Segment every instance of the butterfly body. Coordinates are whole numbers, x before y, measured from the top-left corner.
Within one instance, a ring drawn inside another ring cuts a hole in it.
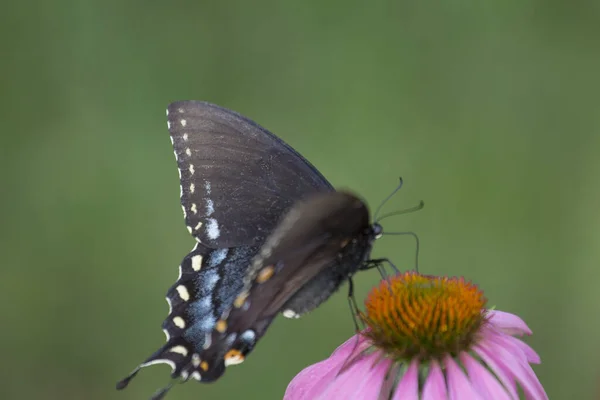
[[[180,196],[186,227],[197,243],[181,263],[178,279],[167,293],[169,313],[162,326],[168,341],[116,386],[123,389],[142,367],[159,363],[171,365],[173,378],[211,382],[221,377],[227,366],[241,363],[280,312],[287,317],[297,317],[316,308],[366,264],[373,242],[381,234],[381,227],[370,222],[368,209],[364,202],[351,193],[335,191],[331,185],[313,166],[282,140],[250,120],[232,111],[204,102],[184,101],[171,104],[167,109],[168,125],[180,177]]]

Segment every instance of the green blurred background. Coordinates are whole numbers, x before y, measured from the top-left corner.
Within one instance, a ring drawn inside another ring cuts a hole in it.
[[[315,164],[335,186],[355,189],[374,208],[394,187],[400,174],[406,185],[387,207],[388,211],[426,202],[424,211],[385,221],[387,230],[416,230],[422,239],[421,272],[465,276],[483,287],[492,306],[521,315],[535,334],[526,340],[540,353],[543,363],[535,368],[551,399],[598,398],[600,237],[600,98],[600,3],[589,1],[370,1],[130,1],[36,1],[5,3],[0,17],[2,145],[0,149],[1,205],[1,399],[144,399],[169,380],[167,365],[145,369],[126,391],[116,392],[113,384],[158,347],[165,339],[159,327],[168,310],[163,295],[177,276],[177,265],[193,244],[182,222],[176,166],[166,128],[165,108],[169,102],[184,99],[204,99],[241,112],[278,134]],[[304,367],[327,356],[354,331],[343,290],[316,311],[301,320],[278,319],[245,364],[231,369],[214,385],[191,383],[175,388],[169,399],[279,399],[291,378]],[[377,243],[374,256],[390,256],[401,268],[411,268],[415,242],[405,237],[387,237]],[[378,279],[376,271],[357,275],[359,302]]]

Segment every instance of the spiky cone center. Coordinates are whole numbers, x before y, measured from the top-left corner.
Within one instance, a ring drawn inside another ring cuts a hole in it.
[[[462,351],[468,351],[478,340],[478,335],[486,319],[483,310],[487,301],[482,291],[475,285],[460,278],[439,277],[423,275],[413,272],[406,272],[384,280],[370,292],[365,302],[366,310],[361,316],[368,328],[362,333],[369,338],[374,347],[384,351],[387,356],[397,361],[417,359],[424,362],[435,359],[439,360],[448,355],[455,357]]]

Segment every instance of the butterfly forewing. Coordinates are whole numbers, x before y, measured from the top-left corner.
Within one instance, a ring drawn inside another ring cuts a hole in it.
[[[180,175],[181,200],[187,228],[194,237],[206,246],[217,248],[244,245],[261,244],[277,223],[280,217],[296,201],[316,192],[334,191],[332,187],[322,175],[306,160],[281,140],[252,121],[234,112],[208,103],[196,101],[182,101],[171,104],[168,108],[168,124]]]
[[[370,230],[368,210],[361,200],[343,191],[313,196],[290,210],[270,236],[255,258],[244,280],[244,287],[234,301],[231,310],[225,313],[217,323],[211,337],[211,344],[201,355],[201,359],[208,363],[207,376],[214,377],[213,367],[221,372],[223,363],[232,363],[232,359],[239,360],[247,355],[278,313],[282,311],[291,299],[300,292],[317,288],[323,276],[328,280],[329,288],[323,301],[338,287],[341,282],[357,269],[370,250]],[[361,251],[346,250],[359,241],[363,244]]]

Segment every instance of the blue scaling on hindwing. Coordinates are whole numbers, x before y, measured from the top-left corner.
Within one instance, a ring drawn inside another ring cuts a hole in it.
[[[218,318],[226,309],[230,308],[235,298],[241,289],[242,285],[242,279],[249,265],[249,261],[257,251],[256,247],[245,246],[234,248],[213,250],[208,258],[203,268],[193,281],[195,288],[195,300],[189,302],[189,306],[186,310],[187,319],[192,323],[183,333],[183,337],[192,344],[196,351],[200,351],[205,342],[205,336],[212,331]]]

